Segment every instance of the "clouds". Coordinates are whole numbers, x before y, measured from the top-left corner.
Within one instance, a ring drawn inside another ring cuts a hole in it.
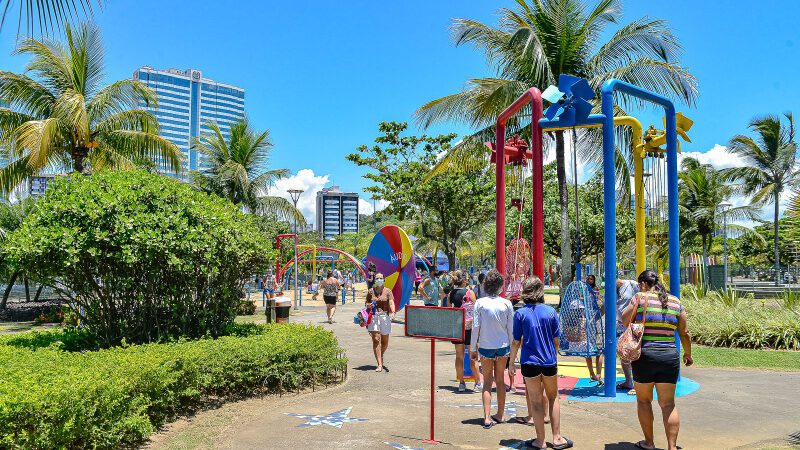
[[[715,144],[713,148],[705,152],[682,152],[679,156],[679,166],[684,159],[690,157],[697,159],[702,164],[709,164],[719,170],[720,169],[735,167],[742,167],[746,166],[745,161],[739,156],[729,152],[727,148],[719,144]]]
[[[295,174],[280,180],[275,183],[275,187],[271,189],[270,194],[291,200],[291,197],[286,190],[293,189],[300,189],[304,190],[298,201],[297,207],[302,212],[308,223],[315,223],[316,215],[316,193],[322,189],[329,181],[329,175],[315,175],[314,171],[310,169],[301,169]]]
[[[372,201],[368,201],[362,198],[359,198],[359,213],[368,215],[373,214],[374,210]],[[378,200],[375,202],[375,206],[379,212],[380,211],[386,208],[389,204],[389,202],[385,200]]]

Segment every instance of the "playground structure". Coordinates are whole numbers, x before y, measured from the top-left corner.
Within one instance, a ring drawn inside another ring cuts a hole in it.
[[[362,263],[352,255],[336,248],[312,245],[298,245],[298,249],[305,248],[297,253],[297,265],[310,264],[315,275],[318,262],[330,262],[333,269],[337,263],[353,263],[362,276],[366,278],[366,271]],[[279,291],[283,290],[285,285],[288,288],[289,281],[288,276],[294,268],[294,259],[289,259],[285,264],[281,265],[282,261],[281,241],[284,239],[293,239],[297,240],[297,236],[292,233],[287,234],[279,234],[276,238],[275,246],[278,252],[278,256],[276,259],[276,278]],[[332,253],[340,256],[325,255],[319,253]],[[309,257],[306,259],[301,259],[304,257]]]
[[[657,157],[664,160],[666,175],[661,191],[666,193],[663,229],[667,247],[666,258],[669,263],[669,287],[673,295],[680,296],[680,257],[679,252],[677,142],[679,117],[681,121],[682,136],[688,141],[685,131],[691,126],[691,121],[682,116],[677,116],[673,102],[665,97],[616,79],[608,80],[601,88],[601,114],[590,114],[593,106],[589,102],[595,95],[588,83],[575,77],[561,75],[558,88],[552,87],[545,91],[552,104],[544,118],[542,93],[536,88],[530,88],[501,113],[497,118],[494,160],[496,164],[496,268],[508,277],[510,271],[518,268],[506,266],[505,212],[506,198],[506,167],[516,155],[523,154],[531,158],[532,202],[531,272],[544,280],[544,258],[543,151],[542,132],[592,127],[601,127],[603,144],[604,228],[605,281],[612,284],[617,278],[616,215],[617,200],[616,195],[615,150],[616,144],[615,125],[631,127],[634,153],[636,234],[636,264],[638,273],[646,268],[646,213],[644,181],[644,157]],[[665,112],[663,132],[653,132],[647,135],[646,145],[639,121],[630,117],[614,118],[615,92],[663,107]],[[605,289],[605,335],[602,347],[606,360],[604,371],[604,394],[608,397],[616,397],[616,289]],[[506,146],[506,123],[516,114],[529,105],[531,112],[531,129],[530,152],[519,147],[514,139]],[[580,281],[579,257],[576,266],[576,279]],[[662,151],[659,146],[666,144],[666,148]]]

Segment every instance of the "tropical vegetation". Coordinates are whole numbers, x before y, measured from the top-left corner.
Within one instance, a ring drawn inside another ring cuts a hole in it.
[[[472,167],[485,165],[487,150],[482,144],[493,135],[491,127],[499,113],[531,86],[543,87],[556,84],[561,73],[587,79],[596,91],[607,79],[616,78],[691,105],[697,94],[697,80],[679,63],[682,47],[666,21],[645,17],[620,26],[623,0],[602,0],[589,4],[582,0],[515,0],[515,8],[500,8],[498,26],[494,27],[473,19],[459,18],[454,20],[452,30],[456,45],[470,45],[486,55],[487,64],[494,70],[496,76],[470,79],[463,91],[433,100],[420,107],[414,116],[423,128],[439,122],[464,122],[480,130],[455,147],[438,167],[460,166]],[[565,132],[557,130],[554,134],[560,204],[568,205],[568,194],[565,161]],[[567,208],[561,207],[560,215],[562,274],[571,272],[570,223]],[[519,132],[526,123],[523,117],[510,122],[512,132]],[[599,155],[585,156],[597,146],[584,146],[584,160],[600,160]],[[632,100],[622,95],[622,106],[632,106]],[[624,109],[618,108],[617,113],[624,115]],[[608,28],[619,25],[614,32]]]
[[[34,280],[52,287],[60,296],[67,299],[84,326],[95,334],[105,346],[117,345],[124,341],[130,343],[159,341],[179,337],[198,338],[206,335],[219,336],[233,322],[244,283],[266,267],[273,254],[271,243],[265,239],[251,216],[242,213],[230,203],[197,191],[188,185],[171,178],[139,171],[117,172],[108,171],[85,177],[75,174],[70,180],[58,178],[39,201],[35,209],[3,244],[3,255],[10,266]]]
[[[8,193],[27,178],[45,171],[62,171],[82,173],[107,169],[134,169],[140,162],[150,161],[175,172],[180,172],[182,155],[175,144],[158,135],[159,125],[152,112],[139,108],[140,104],[155,107],[157,103],[154,93],[139,81],[126,79],[103,86],[103,49],[99,30],[93,25],[85,23],[74,29],[67,25],[65,42],[27,38],[22,40],[15,53],[31,56],[23,75],[0,70],[0,100],[7,102],[11,107],[0,109],[0,146],[11,161],[6,167],[0,168],[0,190]]]
[[[303,215],[285,198],[269,195],[269,190],[274,187],[276,181],[289,175],[289,169],[267,169],[269,154],[273,146],[269,136],[269,131],[256,132],[245,118],[230,125],[230,133],[224,133],[216,122],[210,122],[205,125],[210,130],[195,141],[194,148],[205,155],[209,164],[208,168],[192,174],[192,181],[201,190],[226,199],[246,212],[281,220],[296,220],[299,226],[306,224]]]
[[[158,344],[136,345],[95,351],[91,335],[75,330],[26,333],[0,338],[0,448],[89,448],[106,449],[131,448],[141,445],[157,428],[181,414],[186,414],[221,400],[310,388],[338,381],[343,377],[347,361],[338,342],[332,333],[321,328],[303,324],[229,326],[226,337]]]
[[[748,126],[757,136],[737,135],[730,140],[729,151],[741,158],[746,165],[723,170],[723,177],[728,180],[740,182],[737,187],[738,192],[751,197],[754,205],[773,204],[774,258],[775,263],[780,265],[779,239],[780,201],[783,193],[800,188],[800,161],[795,135],[795,124],[791,113],[786,113],[784,123],[779,116],[769,116],[754,118]],[[779,271],[775,270],[775,285],[779,283]]]

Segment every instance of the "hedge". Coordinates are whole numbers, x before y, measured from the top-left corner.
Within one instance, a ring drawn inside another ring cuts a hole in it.
[[[95,351],[71,352],[62,350],[59,332],[0,339],[0,448],[116,448],[140,444],[157,428],[177,415],[189,412],[212,400],[312,387],[337,381],[344,373],[347,364],[342,350],[333,334],[318,327],[295,324],[234,327],[234,335],[213,339],[119,347]],[[82,336],[68,335],[75,348]]]

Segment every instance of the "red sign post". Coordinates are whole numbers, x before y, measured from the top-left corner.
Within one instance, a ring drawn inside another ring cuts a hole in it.
[[[433,444],[442,442],[435,437],[435,340],[454,341],[463,341],[465,336],[465,310],[461,308],[425,306],[417,306],[407,305],[405,309],[406,313],[406,336],[424,339],[430,339],[431,345],[431,363],[430,370],[431,374],[430,397],[430,436],[422,442]]]

